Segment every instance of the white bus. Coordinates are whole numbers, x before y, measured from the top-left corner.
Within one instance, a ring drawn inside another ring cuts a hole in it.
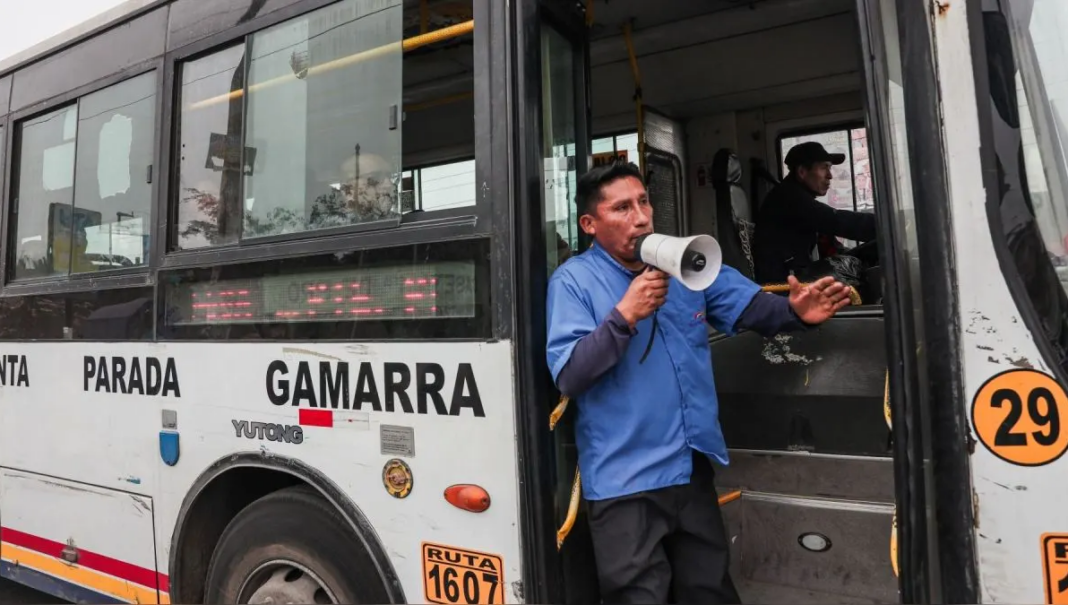
[[[595,603],[598,591],[581,498],[571,499],[576,459],[568,412],[551,432],[548,418],[558,399],[545,365],[545,286],[561,259],[586,248],[574,211],[575,179],[592,164],[624,158],[647,173],[658,232],[715,235],[729,264],[752,276],[749,244],[759,204],[790,145],[815,138],[848,154],[827,203],[877,215],[879,240],[859,243],[877,256],[855,283],[856,303],[818,330],[766,340],[753,333],[708,335],[731,463],[716,474],[732,544],[732,573],[746,602],[1068,602],[1068,458],[1068,295],[1068,168],[1066,149],[1068,3],[1059,0],[716,0],[683,3],[628,0],[131,0],[105,15],[0,64],[0,244],[0,575],[70,601],[159,603],[288,602]]]

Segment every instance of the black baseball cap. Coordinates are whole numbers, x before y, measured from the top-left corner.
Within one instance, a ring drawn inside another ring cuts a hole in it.
[[[819,162],[829,162],[833,165],[839,165],[845,162],[845,154],[836,154],[828,153],[820,143],[813,141],[809,141],[797,145],[791,148],[783,161],[790,170],[794,170],[799,166]]]

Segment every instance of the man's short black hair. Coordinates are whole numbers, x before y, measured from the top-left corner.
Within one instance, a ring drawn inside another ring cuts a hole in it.
[[[576,202],[578,216],[591,213],[596,205],[602,200],[602,188],[621,178],[630,177],[636,178],[644,184],[644,180],[639,168],[633,163],[614,162],[609,164],[592,168],[579,178],[577,183]]]

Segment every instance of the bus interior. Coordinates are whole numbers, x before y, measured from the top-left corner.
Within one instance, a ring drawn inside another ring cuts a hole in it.
[[[672,235],[712,234],[724,250],[724,262],[752,278],[752,220],[764,196],[786,171],[781,161],[793,145],[810,139],[846,156],[824,201],[835,208],[871,212],[877,207],[866,126],[866,82],[856,3],[851,0],[719,0],[667,3],[636,0],[597,0],[588,4],[592,153],[594,163],[619,157],[638,164],[639,132],[645,144],[643,166],[654,209],[655,230]],[[819,329],[767,339],[751,332],[728,337],[709,329],[721,420],[730,451],[731,465],[717,468],[717,485],[731,545],[732,574],[744,602],[886,603],[899,601],[891,549],[895,494],[889,416],[883,412],[889,390],[879,268],[869,265],[856,288],[862,299]],[[597,601],[586,534],[581,529],[581,514],[561,550],[569,602]],[[575,461],[573,444],[564,432],[558,437],[557,500],[561,524],[566,515]],[[555,230],[575,252],[581,243],[575,218],[556,200]],[[555,133],[566,128],[543,115],[543,124]],[[881,23],[892,31],[896,19],[887,13]],[[559,84],[544,69],[542,86]],[[896,46],[897,35],[885,35]]]
[[[667,3],[638,0],[596,0],[586,4],[589,67],[588,152],[594,164],[619,159],[641,165],[648,179],[656,231],[673,235],[712,234],[723,248],[725,263],[753,277],[748,245],[757,204],[785,171],[781,160],[792,145],[812,139],[850,159],[835,169],[833,187],[823,201],[837,208],[870,212],[877,206],[866,130],[865,83],[856,3],[851,0],[717,0]],[[717,483],[731,542],[732,574],[745,602],[886,603],[899,601],[891,550],[895,490],[889,421],[884,409],[888,385],[878,266],[868,268],[857,288],[862,300],[819,329],[765,339],[753,332],[727,337],[710,330],[722,425],[730,448],[731,465],[717,468]],[[410,210],[459,206],[474,198],[471,50],[462,38],[405,54],[404,202]],[[582,145],[574,144],[584,122],[570,40],[554,28],[543,27],[541,46],[545,246],[549,271],[586,245],[572,207]],[[556,521],[571,528],[560,550],[567,602],[598,602],[595,572],[581,505],[572,525],[567,521],[576,456],[567,415],[556,430]],[[409,1],[407,37],[429,29],[454,25],[469,17],[470,3]],[[896,27],[891,13],[882,20],[886,29]]]

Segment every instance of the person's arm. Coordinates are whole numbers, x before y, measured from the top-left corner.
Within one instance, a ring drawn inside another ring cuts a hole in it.
[[[876,223],[874,214],[835,209],[828,205],[806,196],[797,196],[797,199],[788,200],[784,207],[789,219],[809,229],[828,235],[859,241],[871,241],[876,239]]]
[[[808,325],[803,322],[793,309],[787,297],[777,295],[765,292],[758,292],[752,299],[738,319],[735,325],[735,331],[751,330],[760,334],[765,337],[771,337],[781,332],[796,331],[808,329]]]
[[[706,306],[706,320],[719,331],[728,335],[734,335],[740,327],[739,321],[745,311],[761,291],[760,286],[748,279],[732,267],[723,264],[719,274],[711,286],[704,291]]]
[[[614,309],[594,331],[578,340],[569,359],[556,377],[556,383],[560,392],[571,397],[579,395],[588,389],[607,372],[615,366],[622,357],[634,332],[617,309]]]
[[[571,275],[559,272],[550,279],[547,301],[547,361],[554,381],[560,392],[572,398],[585,391],[614,366],[622,356],[634,332],[616,308],[598,325]]]

